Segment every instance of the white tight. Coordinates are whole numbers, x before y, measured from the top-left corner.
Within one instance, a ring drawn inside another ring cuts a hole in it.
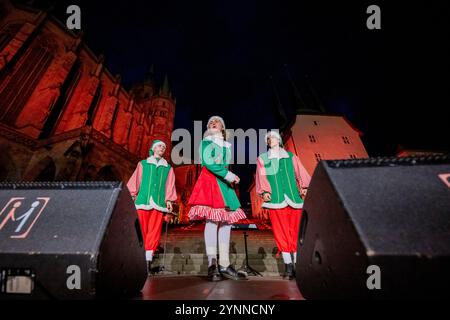
[[[219,264],[222,266],[227,267],[230,265],[229,256],[229,250],[231,229],[231,225],[224,222],[218,222],[207,220],[206,222],[204,234],[205,239],[206,253],[208,257],[208,266],[212,265],[214,261],[212,260],[217,258],[217,242],[219,246]]]
[[[298,252],[293,252],[291,257],[291,253],[287,252],[282,252],[282,256],[285,264],[296,263],[297,253]],[[293,255],[293,260],[292,258]]]

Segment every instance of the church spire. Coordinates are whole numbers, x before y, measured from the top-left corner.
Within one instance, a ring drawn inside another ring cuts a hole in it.
[[[152,64],[148,72],[148,73],[145,78],[144,82],[150,84],[154,84],[154,77],[155,79],[154,70],[154,65]]]
[[[168,77],[166,73],[164,80],[163,86],[161,90],[161,94],[165,95],[166,96],[171,96],[171,94],[169,84]]]
[[[307,113],[326,113],[323,107],[313,89],[306,74],[305,77],[305,83],[300,87],[305,90],[303,90],[303,96],[301,93],[293,79],[291,75],[287,65],[285,64],[285,68],[287,77],[292,89],[295,100],[296,114]]]
[[[272,76],[269,76],[276,101],[276,112],[278,116],[281,123],[280,128],[281,129],[283,129],[287,124],[287,116],[283,107],[281,101],[276,85]]]
[[[300,111],[304,110],[308,109],[304,100],[292,78],[288,68],[287,64],[284,65],[289,82],[293,90],[296,102],[296,109],[297,113],[302,112]]]
[[[324,107],[316,93],[309,79],[308,75],[305,75],[306,83],[307,81],[309,91],[310,91],[313,98],[314,103],[315,107],[319,109],[322,113],[325,113],[326,111]]]

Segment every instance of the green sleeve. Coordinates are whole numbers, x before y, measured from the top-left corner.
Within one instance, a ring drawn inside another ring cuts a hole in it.
[[[224,179],[228,172],[228,171],[223,160],[223,156],[219,157],[220,161],[216,162],[216,155],[220,155],[222,151],[222,148],[213,143],[209,141],[202,141],[200,148],[200,152],[201,156],[202,164],[204,166],[211,172],[215,175]]]

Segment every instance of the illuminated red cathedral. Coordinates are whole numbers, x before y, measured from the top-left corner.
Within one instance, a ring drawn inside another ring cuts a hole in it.
[[[120,76],[111,74],[104,66],[104,57],[95,55],[84,43],[81,34],[72,33],[59,21],[44,12],[2,1],[0,9],[0,180],[30,180],[34,181],[73,180],[127,180],[131,175],[138,161],[147,157],[152,139],[162,139],[168,146],[167,154],[171,152],[171,142],[176,102],[172,95],[166,75],[162,85],[157,86],[153,76],[153,67],[145,80],[127,91],[121,84]]]
[[[148,156],[149,147],[154,139],[162,140],[167,144],[166,158],[170,160],[176,101],[173,96],[166,76],[162,84],[156,84],[152,68],[145,79],[128,90],[122,86],[120,76],[111,74],[104,66],[104,57],[95,55],[83,42],[82,34],[71,33],[60,21],[42,11],[15,5],[7,1],[0,1],[0,181],[67,181],[120,180],[126,182],[134,170],[138,161]],[[314,170],[316,163],[322,159],[368,157],[360,137],[361,133],[340,115],[331,115],[321,112],[301,109],[284,134],[286,147],[300,157],[311,175]],[[181,165],[175,167],[179,217],[177,222],[190,223],[187,214],[189,210],[188,200],[200,171],[199,165]],[[261,199],[257,197],[253,185],[249,189],[253,217],[264,219],[268,217],[261,208]]]

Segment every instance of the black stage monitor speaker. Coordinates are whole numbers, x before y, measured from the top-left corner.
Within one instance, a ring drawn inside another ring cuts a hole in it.
[[[137,215],[128,189],[119,182],[72,182],[24,183],[0,183],[0,299],[7,299],[45,299],[49,298],[62,299],[87,299],[113,295],[138,293],[143,286],[147,277],[145,255]]]
[[[379,298],[437,298],[450,296],[450,163],[448,156],[423,158],[378,158],[320,162],[315,170],[305,202],[300,226],[296,272],[298,287],[306,299]]]

